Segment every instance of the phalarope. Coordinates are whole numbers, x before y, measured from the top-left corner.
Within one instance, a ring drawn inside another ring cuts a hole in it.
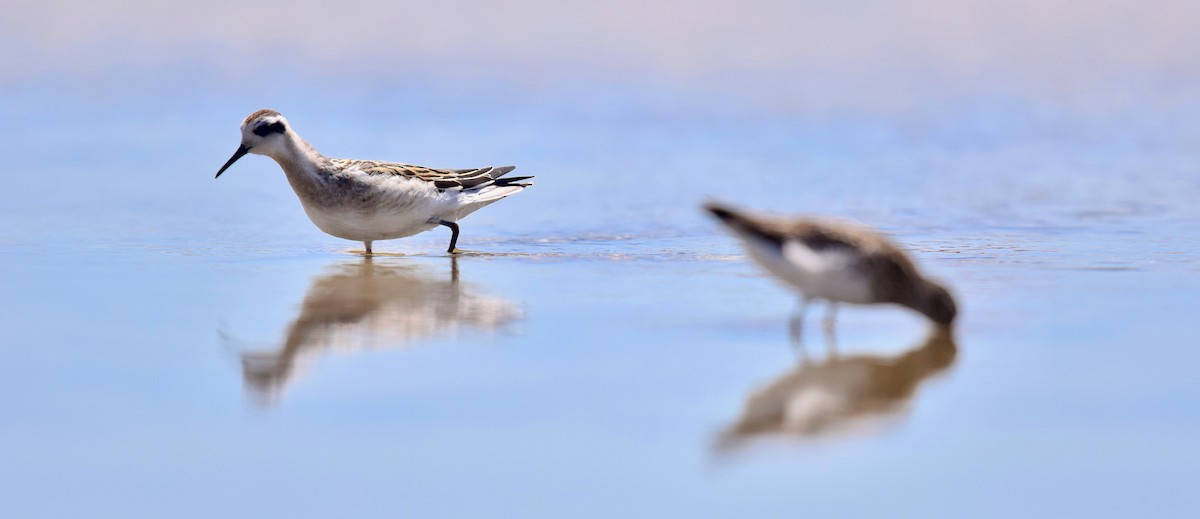
[[[802,298],[794,325],[798,328],[809,299],[828,300],[827,331],[832,331],[837,303],[866,304],[890,303],[905,306],[922,314],[938,325],[950,326],[957,315],[957,305],[947,289],[937,282],[924,277],[907,254],[885,237],[871,230],[847,224],[811,219],[791,219],[754,215],[711,201],[704,208],[718,218],[742,240],[750,257],[761,266],[798,291]]]
[[[458,220],[481,208],[530,186],[532,176],[500,178],[516,168],[511,166],[453,170],[377,161],[331,158],[323,156],[297,134],[278,111],[263,109],[250,114],[241,125],[242,140],[238,149],[217,173],[217,178],[237,160],[248,153],[269,156],[280,165],[311,221],[324,232],[336,237],[363,242],[367,253],[371,254],[373,241],[401,238],[429,230],[441,225],[451,229],[452,235],[448,251],[454,254],[459,233]]]

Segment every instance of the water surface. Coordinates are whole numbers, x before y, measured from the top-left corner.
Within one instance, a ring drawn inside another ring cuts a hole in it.
[[[1162,37],[1119,56],[1106,42],[1086,67],[1067,67],[1060,82],[1040,59],[1025,67],[1001,30],[968,38],[943,27],[932,38],[879,36],[862,51],[846,49],[811,90],[788,90],[829,55],[784,53],[746,65],[775,28],[712,61],[691,58],[723,10],[706,7],[682,26],[684,44],[641,54],[627,41],[596,52],[596,37],[567,38],[586,66],[561,66],[545,33],[509,49],[513,68],[468,67],[491,56],[472,45],[356,53],[335,46],[324,59],[301,52],[276,62],[271,46],[248,36],[230,48],[260,52],[228,58],[193,33],[227,34],[192,20],[176,34],[136,34],[189,52],[125,60],[138,45],[87,32],[61,41],[67,50],[107,41],[90,69],[47,43],[48,25],[32,24],[25,46],[44,59],[38,68],[14,59],[0,88],[0,146],[12,160],[0,192],[0,418],[0,511],[12,517],[249,516],[910,516],[1187,516],[1200,504],[1189,489],[1200,468],[1195,307],[1200,304],[1200,166],[1194,70],[1176,65],[1188,39],[1165,15],[1125,17],[1113,5],[1080,22],[1025,13],[992,24],[975,3],[958,15],[984,27],[1032,27],[1054,56],[1071,54],[1047,26],[1093,36],[1095,27],[1156,28]],[[211,176],[237,145],[237,124],[248,112],[268,106],[281,110],[303,136],[328,155],[395,160],[448,168],[514,163],[538,184],[464,220],[460,258],[446,256],[443,230],[376,245],[376,257],[314,229],[272,161],[249,156],[216,181]],[[834,350],[820,336],[821,308],[812,308],[801,352],[788,337],[794,297],[746,262],[737,244],[697,209],[708,197],[779,212],[829,214],[874,224],[903,243],[931,275],[947,281],[962,302],[962,320],[952,337],[933,336],[919,317],[894,308],[842,308]],[[873,24],[834,12],[833,18],[868,35]],[[397,71],[348,82],[379,63],[396,64]],[[946,41],[981,50],[977,55],[938,51]],[[875,69],[865,56],[894,57],[895,68]],[[323,48],[324,40],[306,39],[284,50]],[[941,11],[915,8],[916,28]],[[587,26],[596,31],[620,25],[614,16]],[[451,81],[464,68],[476,71],[474,81]],[[311,68],[340,62],[338,75]]]

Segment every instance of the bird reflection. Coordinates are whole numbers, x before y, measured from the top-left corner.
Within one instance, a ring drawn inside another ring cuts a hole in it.
[[[835,354],[821,361],[813,361],[803,358],[797,367],[751,395],[747,401],[741,417],[722,434],[717,444],[719,451],[738,446],[753,438],[770,436],[815,439],[843,435],[883,423],[902,414],[920,383],[951,368],[956,359],[957,349],[951,330],[936,326],[923,343],[895,356],[858,355],[842,357]]]
[[[252,400],[265,405],[275,402],[288,382],[294,378],[297,370],[308,359],[328,350],[350,351],[369,348],[404,346],[416,340],[441,335],[466,326],[491,333],[522,316],[517,303],[480,293],[469,284],[459,284],[457,258],[452,258],[449,280],[439,279],[431,271],[410,265],[378,264],[369,256],[360,261],[336,264],[314,279],[301,304],[299,314],[291,324],[281,345],[273,351],[247,352],[241,355],[244,383]]]

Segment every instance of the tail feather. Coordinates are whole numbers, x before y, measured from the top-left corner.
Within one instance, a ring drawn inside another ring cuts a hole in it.
[[[773,244],[777,247],[782,247],[785,238],[777,232],[767,228],[749,216],[720,202],[711,201],[704,204],[704,208],[737,234],[745,238],[752,237]]]
[[[527,187],[532,185],[532,182],[520,182],[522,181],[534,178],[534,176],[520,176],[522,177],[500,178],[495,180],[494,185],[503,187],[504,186],[516,186]]]
[[[503,176],[516,169],[516,166],[508,165],[510,166],[505,166],[493,167],[493,177],[496,178]]]
[[[725,205],[718,202],[710,202],[704,204],[704,208],[727,225],[732,226],[740,222],[744,221],[744,217],[733,209]]]

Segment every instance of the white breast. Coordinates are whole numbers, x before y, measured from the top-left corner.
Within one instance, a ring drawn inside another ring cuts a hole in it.
[[[440,192],[426,182],[396,176],[369,176],[364,174],[361,178],[368,186],[370,203],[362,203],[355,198],[363,193],[349,195],[336,192],[318,192],[317,196],[310,195],[305,189],[295,188],[309,219],[319,228],[328,234],[345,239],[364,241],[394,239],[413,235],[437,227],[436,217],[452,211],[457,205],[457,196]]]

